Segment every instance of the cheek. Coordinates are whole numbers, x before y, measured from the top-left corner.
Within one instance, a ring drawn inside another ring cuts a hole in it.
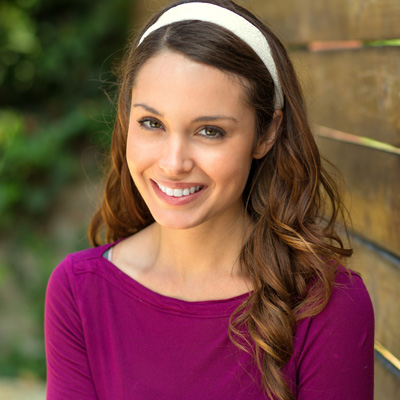
[[[248,178],[249,173],[252,161],[251,148],[246,143],[241,146],[229,149],[229,151],[224,151],[223,153],[208,155],[206,165],[210,175],[213,176],[216,181],[223,183],[227,188],[231,187],[234,190],[243,190]]]
[[[138,157],[138,152],[136,147],[131,140],[129,134],[128,137],[126,151],[126,156],[128,167],[130,171],[131,175],[133,175],[137,167]]]
[[[129,169],[132,175],[138,173],[146,167],[150,163],[153,156],[154,151],[151,151],[151,146],[143,142],[140,137],[133,132],[130,131],[128,134],[126,152],[126,157]]]

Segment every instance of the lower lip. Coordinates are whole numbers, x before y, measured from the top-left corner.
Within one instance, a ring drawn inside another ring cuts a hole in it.
[[[152,180],[150,180],[154,190],[158,197],[166,203],[170,205],[181,206],[192,202],[202,195],[206,188],[206,186],[205,186],[197,192],[190,194],[186,196],[177,197],[169,196],[161,190],[157,184]]]

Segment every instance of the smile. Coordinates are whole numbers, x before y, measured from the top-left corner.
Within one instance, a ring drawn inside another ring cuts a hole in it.
[[[189,195],[197,192],[203,188],[203,185],[193,186],[191,187],[175,189],[171,188],[161,185],[156,182],[157,185],[163,193],[164,193],[168,196],[173,197],[178,197],[189,196]]]

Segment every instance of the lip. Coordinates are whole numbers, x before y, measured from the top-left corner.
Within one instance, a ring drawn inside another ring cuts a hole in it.
[[[197,183],[185,182],[177,182],[155,181],[150,179],[151,184],[157,196],[166,203],[170,205],[178,206],[183,205],[190,203],[194,201],[202,195],[208,186]],[[185,196],[179,197],[175,197],[169,196],[165,193],[159,188],[159,184],[166,187],[174,189],[183,189],[195,186],[203,186],[200,190],[194,193]]]

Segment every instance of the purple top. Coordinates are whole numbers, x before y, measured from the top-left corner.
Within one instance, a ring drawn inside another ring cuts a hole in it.
[[[101,255],[111,244],[70,255],[55,269],[49,281],[46,298],[45,319],[45,336],[48,374],[47,399],[124,400],[214,400],[229,399],[242,400],[269,399],[259,387],[259,373],[247,353],[237,349],[227,337],[229,316],[248,295],[247,294],[224,300],[189,302],[164,296],[150,290],[128,276]],[[337,284],[326,308],[317,317],[301,320],[294,338],[294,353],[283,370],[297,400],[373,400],[373,358],[374,324],[373,311],[370,299],[362,280],[354,273],[351,280],[347,273],[340,271],[336,280]]]

